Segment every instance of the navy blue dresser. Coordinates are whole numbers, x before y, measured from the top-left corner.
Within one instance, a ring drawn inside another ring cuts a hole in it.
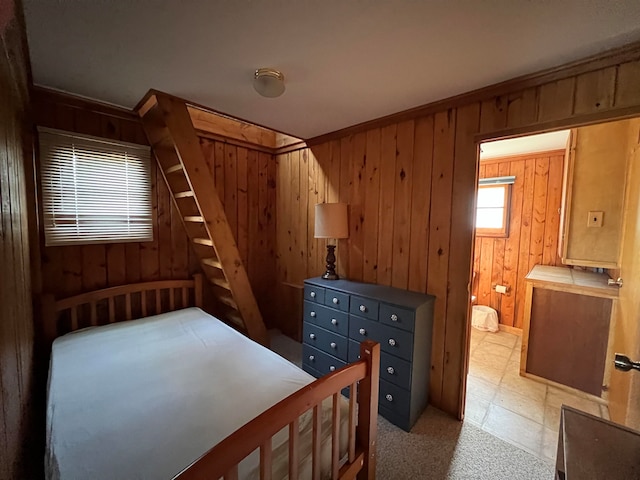
[[[318,278],[304,280],[303,369],[314,376],[319,377],[358,359],[360,342],[367,338],[381,343],[381,350],[379,413],[394,424],[408,432],[427,405],[431,354],[434,297],[391,287],[340,280],[331,281]]]

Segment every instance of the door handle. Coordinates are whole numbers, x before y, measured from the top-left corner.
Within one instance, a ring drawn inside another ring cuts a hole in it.
[[[616,369],[627,372],[632,369],[639,370],[640,372],[640,362],[634,362],[625,355],[616,353],[614,363]]]

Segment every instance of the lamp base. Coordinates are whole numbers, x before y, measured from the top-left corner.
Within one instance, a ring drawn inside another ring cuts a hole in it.
[[[336,259],[335,255],[335,251],[336,245],[327,245],[326,270],[326,271],[321,278],[328,280],[338,280],[339,278],[335,270],[335,263]]]

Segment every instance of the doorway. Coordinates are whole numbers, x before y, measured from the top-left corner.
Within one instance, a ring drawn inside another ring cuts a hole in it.
[[[561,211],[567,205],[567,175],[573,174],[567,167],[575,161],[576,133],[582,140],[600,135],[596,127],[561,131],[506,140],[482,142],[480,154],[477,221],[471,288],[473,305],[488,310],[490,314],[472,315],[470,341],[465,420],[550,462],[555,460],[561,404],[566,404],[600,417],[609,418],[609,400],[619,402],[624,406],[612,406],[612,419],[624,417],[631,420],[633,408],[625,409],[635,397],[636,406],[640,401],[639,389],[633,378],[623,377],[606,368],[603,385],[605,394],[599,397],[522,371],[522,336],[531,313],[526,298],[526,275],[537,265],[562,269],[574,269],[603,276],[617,278],[627,269],[629,278],[640,278],[640,266],[632,253],[640,248],[640,227],[638,222],[640,187],[640,167],[638,157],[639,120],[626,120],[617,127],[625,135],[624,162],[630,169],[623,171],[622,184],[628,184],[619,209],[621,230],[618,240],[620,252],[618,268],[604,268],[588,262],[582,266],[567,255]],[[629,333],[640,315],[640,287],[633,285],[615,301],[609,324],[606,365],[611,364],[614,345],[636,357],[640,354],[640,330]],[[610,224],[615,220],[614,208],[607,206],[599,209],[608,211],[607,220]],[[602,128],[612,129],[613,121]]]

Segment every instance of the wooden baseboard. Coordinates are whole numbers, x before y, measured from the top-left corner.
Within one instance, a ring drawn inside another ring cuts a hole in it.
[[[522,329],[506,325],[500,324],[499,325],[499,330],[502,331],[520,336],[522,336]]]

